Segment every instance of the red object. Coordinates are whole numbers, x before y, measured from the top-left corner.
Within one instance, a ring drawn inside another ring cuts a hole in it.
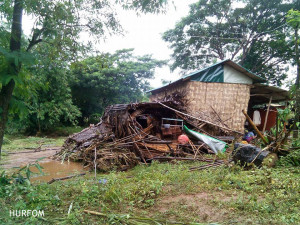
[[[268,117],[266,126],[266,130],[268,131],[273,127],[275,127],[276,123],[277,110],[278,108],[283,109],[285,108],[285,106],[273,107],[271,105],[270,110]],[[253,121],[253,112],[256,110],[258,110],[260,112],[261,120],[261,124],[256,127],[260,130],[263,130],[263,128],[265,120],[266,112],[267,110],[265,109],[252,109],[249,114],[250,116],[251,114],[251,118]]]
[[[189,139],[187,135],[182,134],[182,136],[181,134],[178,138],[178,142],[181,144],[187,144],[189,141]]]

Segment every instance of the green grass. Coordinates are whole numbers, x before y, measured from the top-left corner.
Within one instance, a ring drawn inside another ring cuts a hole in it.
[[[55,137],[60,136],[68,136],[75,133],[79,132],[85,128],[87,127],[73,126],[71,127],[59,127],[55,128],[51,131],[50,135]]]
[[[83,128],[83,127],[76,126],[72,127],[56,127],[52,133],[48,135],[44,135],[44,137],[30,136],[19,135],[17,134],[12,135],[7,134],[4,136],[4,140],[2,148],[2,153],[1,155],[4,161],[6,160],[9,152],[24,151],[28,151],[28,150],[37,148],[40,146],[43,148],[49,147],[53,147],[62,146],[67,136],[71,134],[76,133],[82,130]]]
[[[53,138],[43,137],[28,136],[18,135],[5,135],[4,139],[4,143],[2,147],[2,151],[1,155],[2,159],[0,165],[4,163],[8,158],[8,154],[9,152],[28,151],[38,148],[40,145],[42,148],[53,147],[62,146],[66,138],[67,137],[57,137]]]
[[[76,133],[82,130],[83,128],[84,127],[75,126],[73,127],[57,127],[52,133],[48,135],[44,135],[44,137],[32,136],[18,135],[16,134],[12,135],[6,134],[4,137],[3,152],[17,151],[26,149],[37,148],[41,145],[44,147],[62,146],[67,136],[71,134]]]
[[[4,152],[7,151],[7,152],[14,151],[20,151],[20,150],[24,151],[27,149],[32,149],[37,148],[42,145],[42,148],[46,147],[61,146],[66,138],[66,137],[49,138],[45,137],[25,136],[18,136],[6,135],[5,138],[6,140],[2,148]]]
[[[287,168],[272,168],[254,169],[246,171],[237,166],[227,167],[190,172],[187,168],[202,164],[198,162],[188,163],[171,163],[154,163],[149,166],[140,165],[127,172],[113,172],[106,174],[98,174],[95,182],[92,174],[63,181],[59,181],[50,185],[42,183],[29,186],[11,185],[11,187],[0,190],[0,221],[6,224],[24,223],[33,224],[43,223],[66,224],[130,224],[130,217],[121,215],[133,215],[137,217],[149,217],[159,221],[163,220],[180,222],[187,224],[194,222],[205,224],[213,223],[224,224],[300,224],[299,212],[300,204],[299,168],[295,167]],[[45,213],[44,219],[9,217],[9,209],[43,209]],[[105,213],[106,217],[88,215],[82,210],[90,210]],[[98,182],[103,179],[107,179],[106,185]],[[73,206],[69,216],[68,212],[71,202]],[[156,224],[149,221],[145,224]],[[139,220],[136,224],[143,224]]]

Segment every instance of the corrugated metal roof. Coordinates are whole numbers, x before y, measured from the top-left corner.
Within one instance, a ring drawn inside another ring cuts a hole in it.
[[[232,67],[238,71],[243,73],[255,81],[257,81],[253,83],[262,83],[267,81],[249,70],[238,64],[228,59],[225,60],[221,61],[203,69],[199,70],[184,76],[172,82],[161,87],[149,90],[147,93],[161,89],[174,84],[180,81],[182,81],[190,79],[194,76],[196,76],[200,73],[213,67],[217,66],[221,64],[226,64]]]
[[[257,104],[263,104],[268,103],[271,96],[272,96],[272,102],[274,103],[288,101],[290,100],[290,94],[288,91],[277,87],[265,85],[266,84],[254,84],[250,91],[250,103],[254,105]]]

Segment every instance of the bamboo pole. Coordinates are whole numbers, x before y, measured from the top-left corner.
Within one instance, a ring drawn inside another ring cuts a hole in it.
[[[265,119],[262,133],[266,132],[265,131],[267,122],[270,109],[270,106],[272,101],[272,97],[271,95],[269,102],[267,110],[265,117]]]
[[[278,135],[278,110],[276,110],[276,136],[275,140],[277,143]]]
[[[244,108],[242,111],[245,116],[249,122],[252,127],[254,128],[258,135],[263,141],[267,146],[268,143],[265,138],[258,129],[252,120],[245,111]]]

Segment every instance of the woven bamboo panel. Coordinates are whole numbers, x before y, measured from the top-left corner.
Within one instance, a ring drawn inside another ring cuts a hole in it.
[[[208,83],[193,81],[189,81],[163,91],[149,97],[151,101],[153,101],[163,97],[175,91],[185,90],[187,94],[189,101],[188,111],[193,114],[197,114],[199,111],[208,113],[212,111],[212,108],[217,112],[223,121],[231,128],[242,132],[244,129],[245,116],[242,113],[242,109],[247,110],[250,97],[250,86],[245,84],[212,83]]]

